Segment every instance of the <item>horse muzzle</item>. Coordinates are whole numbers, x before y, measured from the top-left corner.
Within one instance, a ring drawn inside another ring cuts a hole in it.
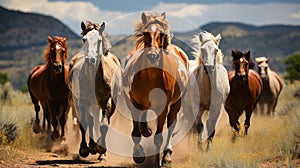
[[[160,58],[161,57],[159,53],[151,51],[149,53],[148,51],[147,58],[150,62],[151,64],[155,64],[155,63],[159,62]]]
[[[85,63],[90,66],[94,65],[96,63],[96,59],[94,58],[85,58]]]
[[[237,73],[237,78],[243,81],[246,79],[246,73]]]
[[[215,68],[214,65],[205,65],[205,68],[208,74],[212,74],[213,73]]]
[[[61,63],[54,63],[53,66],[54,72],[57,73],[62,73],[62,71],[63,67]]]

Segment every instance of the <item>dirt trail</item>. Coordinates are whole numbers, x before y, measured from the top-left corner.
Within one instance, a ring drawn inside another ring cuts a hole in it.
[[[44,135],[34,135],[45,149],[45,152],[31,153],[19,153],[24,156],[24,159],[20,159],[19,163],[12,165],[15,167],[62,167],[148,167],[152,162],[152,158],[148,157],[143,164],[136,165],[133,160],[130,152],[130,155],[125,154],[117,154],[123,152],[124,150],[132,148],[132,144],[125,145],[129,142],[132,143],[130,136],[132,128],[132,122],[123,115],[125,114],[121,114],[116,111],[114,115],[111,120],[111,126],[121,134],[127,137],[123,139],[113,138],[113,133],[108,133],[107,138],[109,140],[113,139],[113,141],[107,142],[108,149],[113,145],[117,146],[113,148],[125,148],[119,151],[115,149],[108,150],[106,157],[106,161],[102,161],[102,162],[98,160],[98,154],[94,155],[90,154],[87,158],[83,158],[78,155],[80,140],[80,135],[79,131],[77,127],[73,125],[72,117],[70,111],[67,123],[66,141],[61,143],[55,143],[48,137]],[[181,163],[187,160],[190,154],[196,149],[194,145],[195,138],[191,136],[185,136],[180,142],[176,144],[173,148],[172,160],[174,165]],[[142,144],[153,142],[153,138],[147,139],[148,140],[142,139]],[[2,166],[6,166],[3,163]]]

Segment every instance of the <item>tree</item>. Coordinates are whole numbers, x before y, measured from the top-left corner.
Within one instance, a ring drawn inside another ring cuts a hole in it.
[[[5,83],[9,82],[9,79],[7,74],[5,73],[0,73],[0,85],[4,85]]]
[[[291,80],[289,81],[294,82],[296,80],[300,80],[300,54],[294,54],[296,55],[292,55],[287,58],[284,63],[285,63],[286,67],[286,70],[287,74],[283,77],[287,80]]]

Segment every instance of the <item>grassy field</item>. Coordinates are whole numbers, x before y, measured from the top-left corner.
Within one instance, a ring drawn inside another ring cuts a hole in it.
[[[233,132],[228,123],[227,113],[224,117],[223,121],[220,121],[211,150],[207,152],[196,148],[190,152],[184,161],[179,164],[174,164],[173,167],[181,167],[185,168],[192,167],[210,167],[214,168],[233,167],[300,167],[300,107],[299,98],[292,96],[300,87],[299,82],[292,84],[286,84],[280,97],[277,109],[277,115],[273,118],[258,116],[253,116],[247,138],[241,133],[233,144],[231,140]],[[35,114],[28,93],[23,93],[12,89],[11,85],[8,83],[0,87],[0,165],[13,165],[24,161],[28,155],[42,154],[46,152],[37,141],[32,132],[32,120]],[[196,145],[196,135],[193,141]],[[243,123],[243,117],[240,122]]]

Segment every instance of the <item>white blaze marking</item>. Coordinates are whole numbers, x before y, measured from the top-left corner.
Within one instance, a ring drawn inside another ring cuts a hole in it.
[[[240,58],[240,62],[243,62],[243,58]]]
[[[157,29],[158,28],[154,25],[152,25],[151,28],[152,32],[155,32]]]
[[[60,46],[58,45],[56,45],[56,49],[60,49]]]

